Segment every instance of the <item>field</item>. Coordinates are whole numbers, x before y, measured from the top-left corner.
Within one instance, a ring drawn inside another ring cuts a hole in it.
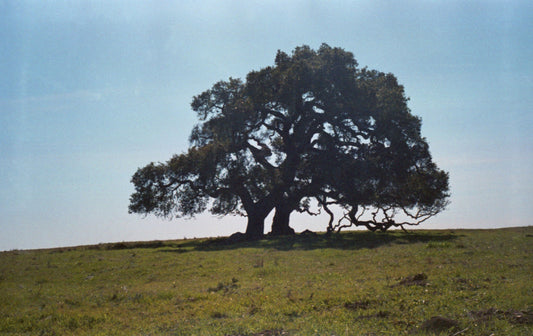
[[[404,335],[533,335],[533,227],[491,230],[455,230],[376,233],[364,232],[348,232],[329,237],[312,233],[294,237],[268,238],[258,242],[229,244],[221,238],[217,239],[116,243],[43,250],[12,251],[0,253],[0,334],[5,335]]]

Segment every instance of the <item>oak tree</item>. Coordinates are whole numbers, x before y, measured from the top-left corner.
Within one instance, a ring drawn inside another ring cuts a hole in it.
[[[210,89],[193,98],[192,107],[200,121],[191,132],[189,150],[172,158],[166,163],[150,164],[136,172],[131,180],[136,189],[130,200],[130,212],[170,217],[177,216],[190,216],[208,209],[215,214],[240,214],[248,217],[246,236],[252,240],[263,236],[265,218],[275,208],[272,234],[287,234],[293,232],[288,223],[292,211],[310,212],[311,199],[315,199],[328,214],[330,204],[337,204],[347,212],[336,225],[330,220],[328,230],[339,229],[347,224],[365,225],[370,229],[386,229],[394,225],[402,226],[408,222],[396,223],[393,215],[400,210],[417,221],[440,212],[445,207],[448,194],[448,175],[433,164],[425,139],[420,136],[420,119],[410,113],[402,87],[393,75],[358,67],[352,53],[323,44],[316,52],[307,46],[297,47],[291,55],[278,51],[274,65],[248,73],[245,82],[235,79],[218,82]],[[372,220],[362,221],[358,210],[376,208]],[[380,210],[386,219],[376,219]]]

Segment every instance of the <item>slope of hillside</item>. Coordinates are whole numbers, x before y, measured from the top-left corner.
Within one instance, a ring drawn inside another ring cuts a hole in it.
[[[320,234],[268,239],[253,243],[226,244],[223,239],[213,239],[106,244],[44,250],[0,252],[0,334],[13,335],[387,335],[442,333],[446,335],[533,335],[533,293],[531,282],[533,271],[533,227],[492,230],[460,230],[397,232],[384,233],[348,232],[330,237]]]

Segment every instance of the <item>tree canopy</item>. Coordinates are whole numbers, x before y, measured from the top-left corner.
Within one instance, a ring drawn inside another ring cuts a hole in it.
[[[191,105],[200,120],[191,133],[189,151],[172,157],[167,163],[152,163],[138,170],[132,177],[135,190],[130,199],[129,212],[169,217],[190,216],[208,210],[218,215],[234,214],[245,215],[248,219],[246,234],[251,240],[263,236],[265,218],[275,209],[272,234],[287,234],[293,232],[289,225],[290,214],[295,211],[312,213],[311,205],[315,199],[319,208],[330,214],[328,232],[352,225],[363,225],[372,230],[386,230],[391,227],[419,223],[443,210],[448,200],[448,174],[438,168],[432,160],[427,142],[420,134],[421,120],[410,112],[404,90],[394,75],[359,67],[352,53],[324,44],[316,51],[306,46],[297,47],[290,55],[278,50],[274,65],[249,73],[244,82],[234,78],[214,84],[212,88],[194,97]],[[335,224],[332,203],[345,211]],[[395,219],[398,214],[406,220],[400,221]]]

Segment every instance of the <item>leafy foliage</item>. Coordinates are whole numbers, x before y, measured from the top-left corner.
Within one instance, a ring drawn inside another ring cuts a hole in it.
[[[274,65],[248,73],[245,83],[238,79],[218,82],[210,89],[195,97],[191,105],[201,122],[193,128],[190,137],[191,147],[188,152],[174,157],[165,164],[151,164],[138,170],[132,179],[136,192],[131,196],[130,212],[168,216],[190,216],[208,209],[215,214],[245,214],[248,218],[247,236],[258,239],[263,233],[265,217],[276,208],[272,230],[276,234],[290,233],[289,218],[292,211],[310,212],[311,199],[316,199],[321,207],[332,216],[328,206],[336,204],[347,210],[335,227],[331,217],[329,231],[351,225],[364,225],[373,230],[419,223],[443,210],[448,196],[448,176],[432,162],[427,143],[420,133],[421,120],[410,113],[403,88],[393,75],[358,67],[352,53],[323,44],[316,52],[307,46],[297,47],[291,55],[278,51]],[[372,207],[372,219],[362,221],[358,212]],[[400,211],[415,222],[395,222],[394,217]]]

